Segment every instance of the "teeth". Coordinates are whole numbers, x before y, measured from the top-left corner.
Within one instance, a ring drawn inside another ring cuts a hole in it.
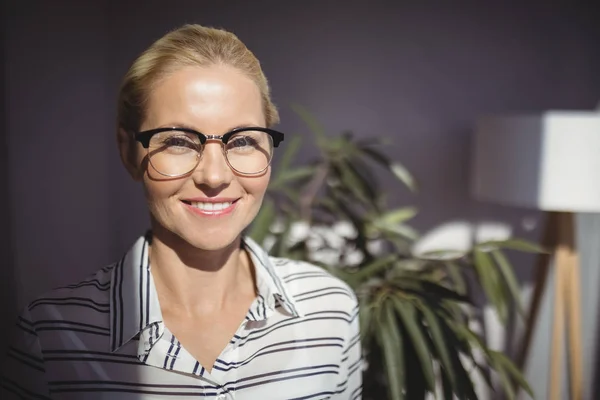
[[[207,211],[220,211],[225,209],[231,206],[232,202],[216,203],[208,203],[196,202],[192,202],[191,205],[202,210]]]

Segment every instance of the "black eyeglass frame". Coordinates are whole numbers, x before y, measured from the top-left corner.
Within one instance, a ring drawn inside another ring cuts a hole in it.
[[[141,143],[144,148],[148,150],[152,136],[159,133],[165,132],[176,131],[196,135],[199,139],[202,147],[208,140],[218,140],[222,142],[223,153],[225,150],[225,146],[233,135],[248,131],[258,131],[266,133],[272,138],[273,147],[278,147],[280,143],[284,140],[284,133],[269,128],[257,127],[243,127],[234,129],[222,135],[206,135],[193,129],[182,127],[163,127],[139,132],[134,135],[135,140]],[[258,175],[264,172],[272,162],[272,154],[269,162],[263,170],[252,173],[248,173],[237,170],[231,165],[226,156],[226,160],[231,169],[240,174],[248,176]],[[153,168],[161,175],[173,178],[175,177],[184,176],[194,170],[193,169],[185,173],[173,175],[163,173]]]
[[[272,137],[274,147],[278,147],[280,143],[284,140],[284,134],[278,131],[269,128],[257,127],[243,127],[234,129],[222,135],[206,135],[193,129],[181,127],[164,127],[162,128],[157,128],[136,133],[135,136],[135,140],[140,142],[144,148],[148,149],[152,136],[159,133],[173,131],[178,131],[196,135],[199,139],[201,144],[204,145],[207,140],[220,140],[225,145],[233,135],[247,131],[260,131],[266,133]]]

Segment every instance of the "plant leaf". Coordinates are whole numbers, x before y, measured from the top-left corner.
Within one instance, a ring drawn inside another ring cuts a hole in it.
[[[449,351],[446,345],[438,318],[427,305],[422,304],[421,302],[416,302],[425,319],[429,328],[432,340],[440,360],[443,372],[446,373],[452,387],[456,387],[456,374],[450,359]]]
[[[322,147],[327,155],[336,162],[341,160],[352,156],[358,153],[358,149],[352,141],[350,137],[347,137],[342,134],[331,137],[329,137],[327,141],[323,143]]]
[[[295,181],[314,175],[316,168],[312,166],[306,166],[304,167],[300,167],[288,170],[283,170],[277,175],[276,179],[272,180],[269,186],[269,190],[276,190],[282,188],[283,186],[291,184]]]
[[[402,339],[397,324],[397,320],[394,314],[391,301],[384,301],[380,310],[381,314],[381,325],[377,327],[381,342],[381,346],[384,354],[384,358],[388,380],[388,389],[392,400],[404,400],[404,394],[403,389],[405,386],[404,357],[402,343]]]
[[[413,192],[417,192],[417,185],[415,180],[411,173],[402,165],[398,162],[392,161],[386,156],[380,152],[372,148],[364,146],[359,149],[368,157],[386,168],[401,182],[410,190]]]
[[[255,218],[250,229],[249,236],[258,243],[262,244],[267,236],[270,232],[270,229],[273,224],[275,220],[276,214],[275,208],[273,203],[267,199],[265,199],[261,208],[258,214]]]
[[[418,357],[421,364],[422,370],[428,390],[432,392],[435,390],[435,379],[432,364],[431,353],[419,324],[416,319],[417,314],[414,305],[407,301],[402,301],[395,295],[392,299],[394,303],[396,311],[400,316],[404,326],[412,341],[413,347]]]
[[[276,236],[276,240],[270,252],[275,257],[281,257],[283,258],[288,257],[289,253],[288,240],[291,228],[293,222],[291,218],[286,218],[283,223],[284,227],[281,233]]]
[[[389,166],[392,173],[410,189],[413,191],[417,191],[416,181],[414,179],[412,175],[405,166],[394,160]]]
[[[466,326],[460,323],[455,322],[450,324],[451,328],[460,336],[465,340],[470,342],[474,342],[481,350],[483,350],[487,357],[489,354],[489,350],[484,342],[482,338],[481,338]]]
[[[346,199],[346,201],[355,202],[357,201],[363,204],[369,204],[370,202],[368,196],[364,191],[363,184],[360,180],[360,178],[355,175],[344,165],[339,165],[335,163],[331,165],[331,169],[343,184],[344,188],[348,190],[355,198]]]
[[[453,332],[444,319],[441,319],[440,322],[444,336],[448,341],[448,347],[451,349],[450,354],[453,366],[457,375],[457,384],[456,391],[459,398],[472,399],[477,399],[474,386],[470,374],[465,368],[461,359],[461,353],[469,353],[470,351],[469,343],[463,340]]]
[[[381,258],[377,258],[370,263],[364,266],[357,272],[353,274],[349,274],[352,280],[355,284],[363,282],[368,279],[372,277],[391,264],[397,259],[397,255],[393,254],[390,254],[385,257]]]
[[[427,295],[431,295],[433,294],[439,296],[443,299],[448,299],[470,304],[472,303],[470,299],[466,296],[458,293],[437,283],[431,281],[423,280],[422,286]]]
[[[473,360],[473,362],[480,375],[484,380],[488,386],[492,391],[495,391],[494,383],[493,382],[487,365],[482,365]]]
[[[502,366],[518,384],[522,388],[533,398],[535,397],[533,391],[529,385],[526,381],[521,371],[519,371],[515,364],[504,354],[502,352],[494,351],[489,351],[493,356],[498,364]]]
[[[502,383],[502,388],[503,386],[505,396],[509,400],[514,400],[516,395],[511,382],[506,372],[502,366],[496,365],[495,369],[499,376]]]
[[[365,234],[365,230],[364,226],[365,222],[364,218],[352,208],[350,204],[347,203],[346,198],[337,188],[330,188],[330,197],[333,201],[339,213],[343,215],[342,220],[350,220],[356,230],[357,235],[354,241],[356,247],[359,251],[368,256],[371,254],[367,247],[368,239]]]
[[[286,146],[286,149],[282,155],[279,162],[277,166],[277,172],[278,170],[277,179],[280,174],[288,171],[291,167],[294,158],[297,153],[298,152],[302,142],[302,135],[294,135],[291,139]]]
[[[441,376],[442,380],[442,384],[443,396],[444,400],[454,400],[454,389],[446,374],[442,373]]]
[[[359,156],[361,155],[360,150],[356,147],[356,143],[354,143],[358,156],[354,156],[346,157],[347,163],[368,182],[375,194],[375,198],[383,205],[382,200],[385,196],[386,192],[381,189],[379,179],[381,174],[377,174],[369,164]],[[386,206],[381,208],[387,208]]]
[[[499,373],[499,369],[505,369],[530,396],[534,398],[533,392],[531,388],[524,378],[523,374],[517,368],[511,360],[503,353],[489,349],[481,337],[476,334],[467,327],[459,323],[453,323],[449,325],[458,334],[465,339],[475,344],[482,350],[489,361],[490,366]],[[481,374],[488,380],[486,373],[482,369]],[[489,384],[491,385],[491,380]]]
[[[366,296],[359,296],[359,319],[360,327],[361,341],[364,345],[368,345],[372,331],[372,318],[373,310],[372,306],[369,301],[369,297],[365,295]]]
[[[419,235],[417,231],[411,227],[407,225],[401,224],[396,225],[371,225],[370,228],[371,231],[376,230],[380,231],[380,232],[389,236],[403,239],[408,240],[412,242],[418,239]]]
[[[492,256],[498,266],[500,271],[517,307],[517,310],[521,316],[521,317],[525,318],[525,313],[524,308],[522,302],[520,289],[515,275],[511,266],[509,262],[502,252],[498,250],[492,250],[491,253]]]
[[[465,251],[452,249],[442,249],[438,250],[433,250],[422,252],[417,254],[418,257],[425,260],[442,261],[458,260],[464,257],[466,253]]]
[[[521,239],[512,238],[507,240],[496,240],[479,243],[476,247],[481,249],[486,248],[496,248],[516,250],[525,252],[536,253],[547,253],[547,251],[538,245]]]
[[[355,181],[358,183],[357,189],[359,189],[362,194],[368,203],[370,203],[377,210],[377,205],[378,193],[377,189],[374,185],[374,182],[370,181],[361,171],[356,168],[354,163],[350,160],[347,159],[343,161],[342,167],[345,168],[349,175],[353,176]]]
[[[294,112],[299,116],[308,127],[311,132],[315,135],[317,141],[317,145],[322,149],[326,142],[326,136],[325,131],[323,127],[317,120],[307,109],[302,106],[298,104],[292,104],[291,107]]]
[[[456,263],[449,261],[444,263],[448,271],[448,273],[452,280],[453,281],[456,292],[462,295],[466,295],[467,286],[464,277],[460,268]]]
[[[411,219],[418,214],[418,209],[415,207],[403,207],[401,208],[397,208],[386,212],[374,219],[373,223],[378,226],[384,226],[397,225],[405,222]]]
[[[488,299],[494,306],[502,322],[506,324],[508,316],[508,308],[501,291],[503,287],[497,283],[499,283],[498,274],[491,258],[489,254],[475,247],[474,252],[474,266],[476,270],[483,289]]]

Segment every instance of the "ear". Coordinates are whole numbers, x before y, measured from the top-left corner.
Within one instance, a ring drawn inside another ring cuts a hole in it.
[[[135,142],[131,134],[119,126],[117,134],[117,139],[121,160],[126,169],[135,181],[140,181],[143,175],[143,171],[141,165],[138,161],[137,152],[138,150]]]

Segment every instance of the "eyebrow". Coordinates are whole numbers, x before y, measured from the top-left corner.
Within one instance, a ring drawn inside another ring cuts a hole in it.
[[[165,124],[160,126],[159,128],[167,127],[169,128],[173,127],[174,128],[182,128],[192,130],[203,134],[205,133],[199,130],[195,127],[191,125],[183,123],[174,123],[172,124]],[[224,132],[229,132],[238,129],[256,127],[260,127],[260,125],[254,124],[240,124],[231,128]]]

